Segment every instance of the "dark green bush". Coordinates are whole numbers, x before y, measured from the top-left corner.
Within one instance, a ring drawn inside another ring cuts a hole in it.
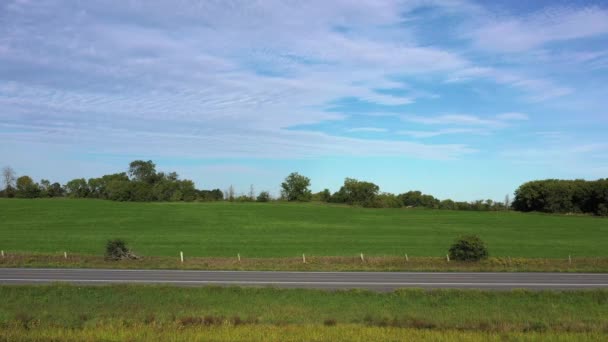
[[[478,236],[474,235],[464,236],[457,239],[449,249],[449,255],[451,259],[461,261],[477,261],[488,258],[488,250],[484,243]]]
[[[127,246],[125,241],[120,239],[115,239],[107,241],[106,246],[105,256],[106,260],[113,260],[118,261],[116,260],[131,259],[138,259],[138,257],[130,251],[130,250]]]
[[[257,202],[269,202],[270,200],[270,193],[267,191],[262,191],[257,197]]]

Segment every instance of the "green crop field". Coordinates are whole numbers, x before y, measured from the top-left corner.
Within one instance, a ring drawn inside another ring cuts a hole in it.
[[[362,253],[378,256],[395,256],[407,253],[411,256],[443,256],[454,238],[463,234],[477,233],[488,244],[491,256],[566,258],[570,254],[577,257],[606,256],[608,243],[608,219],[588,216],[565,216],[511,212],[476,212],[406,209],[368,209],[333,205],[289,203],[125,203],[97,200],[41,199],[31,200],[1,199],[0,204],[0,248],[8,252],[43,253],[56,253],[66,251],[79,254],[102,255],[105,241],[112,238],[124,238],[138,254],[152,256],[176,256],[181,250],[188,256],[234,256],[238,253],[245,257],[294,257],[305,253],[312,256],[353,256]]]

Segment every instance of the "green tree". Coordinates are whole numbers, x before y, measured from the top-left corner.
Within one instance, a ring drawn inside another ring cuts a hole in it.
[[[16,196],[22,198],[35,198],[40,197],[40,188],[38,184],[33,181],[31,177],[26,175],[19,177],[16,181]]]
[[[269,202],[270,200],[270,193],[267,191],[261,191],[257,197],[257,199],[256,197],[257,202]]]
[[[285,178],[285,181],[281,184],[283,197],[289,201],[311,201],[311,192],[308,188],[310,185],[310,179],[306,177],[295,172],[293,172]]]
[[[373,207],[378,206],[376,199],[380,188],[375,184],[370,182],[361,181],[351,178],[346,178],[343,185],[338,192],[337,197],[345,203],[359,205],[367,207]]]
[[[47,190],[47,193],[48,197],[63,197],[65,192],[61,185],[57,182],[53,183],[52,183]]]
[[[156,172],[156,166],[151,160],[147,161],[140,160],[136,160],[131,162],[129,166],[129,175],[133,181],[144,182],[149,184],[153,184],[158,178]]]
[[[329,202],[331,198],[331,194],[330,190],[326,188],[327,189],[325,189],[319,193],[320,201],[325,202]]]
[[[87,198],[90,192],[89,190],[87,181],[83,178],[78,179],[74,179],[68,182],[65,187],[67,192],[70,197],[81,198]]]
[[[40,182],[39,186],[40,192],[40,197],[44,198],[49,197],[49,190],[51,186],[51,184],[49,180],[43,179]]]

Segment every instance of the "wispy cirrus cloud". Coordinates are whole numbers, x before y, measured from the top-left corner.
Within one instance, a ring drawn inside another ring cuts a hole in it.
[[[385,128],[373,127],[353,127],[355,128],[350,128],[346,130],[349,132],[370,132],[377,133],[386,132],[389,130]]]
[[[501,127],[505,125],[510,121],[516,121],[527,120],[528,118],[527,114],[516,112],[508,112],[496,115],[493,117],[483,117],[467,114],[447,114],[435,116],[407,115],[400,116],[402,120],[417,123],[429,125],[467,125],[493,127]]]
[[[397,132],[398,134],[403,135],[410,136],[414,138],[428,138],[442,136],[447,135],[464,134],[468,134],[487,135],[491,132],[482,129],[466,128],[444,128],[446,129],[432,130],[402,130]]]
[[[518,52],[540,47],[549,43],[597,36],[608,33],[608,10],[595,6],[581,8],[571,7],[551,7],[523,17],[502,17],[490,16],[483,24],[478,25],[467,34],[473,40],[476,46],[482,49],[506,52]]]
[[[205,1],[179,0],[170,2],[118,1],[90,2],[6,0],[0,4],[0,139],[60,151],[68,145],[83,154],[113,153],[117,155],[180,156],[187,158],[307,158],[344,155],[361,157],[384,156],[429,159],[456,159],[471,155],[486,145],[474,148],[463,143],[445,143],[441,137],[472,134],[482,138],[508,126],[533,124],[535,117],[509,110],[530,106],[540,106],[578,93],[581,84],[539,65],[524,59],[516,62],[491,56],[546,47],[554,43],[604,35],[606,8],[578,6],[571,11],[550,9],[519,16],[489,16],[485,4],[468,1],[403,1],[399,0],[329,1]],[[604,56],[601,49],[573,49],[581,53],[577,61],[601,66]],[[488,103],[468,95],[467,90],[475,87],[490,89],[495,93]],[[331,110],[332,104],[343,99],[356,99],[342,111]],[[425,25],[425,14],[430,12],[439,25]],[[394,114],[412,112],[448,113],[431,116]],[[364,138],[352,138],[354,132],[373,132]],[[372,116],[376,113],[403,116],[402,121],[388,116]],[[6,149],[0,151],[6,160],[15,157]],[[449,32],[466,31],[465,40]],[[307,125],[312,128],[308,132],[292,128]],[[462,92],[468,104],[459,108]],[[361,113],[367,117],[353,119],[351,113]],[[552,49],[543,58],[554,58]],[[337,122],[340,129],[326,129]],[[606,108],[598,101],[593,108]],[[415,139],[438,137],[425,142]]]

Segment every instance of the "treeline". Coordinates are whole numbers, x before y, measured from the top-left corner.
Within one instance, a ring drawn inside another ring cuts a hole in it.
[[[398,194],[380,192],[379,186],[373,183],[347,177],[339,190],[333,193],[328,189],[315,193],[311,193],[309,178],[294,172],[287,176],[281,184],[281,196],[275,200],[308,202],[313,201],[354,205],[370,208],[391,208],[410,207],[436,209],[481,211],[496,211],[512,209],[525,212],[534,211],[552,213],[581,213],[608,216],[608,179],[600,179],[595,181],[550,179],[528,182],[520,186],[516,191],[513,204],[507,194],[504,201],[480,200],[471,202],[455,201],[448,199],[442,200],[416,190]],[[0,197],[39,198],[52,197],[93,198],[120,201],[202,201],[267,202],[273,199],[268,191],[263,191],[256,195],[252,184],[249,194],[236,195],[232,185],[224,193],[220,189],[208,190],[198,190],[190,179],[181,180],[175,172],[156,172],[156,165],[151,161],[136,160],[130,163],[128,171],[89,179],[80,178],[72,180],[63,185],[45,180],[36,183],[28,176],[16,177],[14,171],[9,167],[3,169],[2,175],[5,187],[0,193]]]
[[[513,203],[513,209],[526,212],[533,211],[552,213],[589,213],[602,216],[608,216],[608,179],[600,179],[595,181],[575,180],[567,180],[549,179],[528,182],[520,186],[515,192],[515,197]]]
[[[192,180],[180,180],[177,173],[173,172],[167,173],[156,171],[156,165],[151,161],[136,160],[130,163],[128,172],[117,173],[89,179],[80,178],[71,180],[64,185],[53,183],[43,179],[40,183],[36,183],[27,175],[16,178],[14,171],[10,167],[4,168],[3,173],[5,187],[0,194],[3,197],[32,198],[62,197],[81,198],[91,198],[121,201],[215,201],[223,199],[223,193],[220,189],[210,190],[197,190]]]
[[[385,192],[381,194],[379,186],[371,182],[361,181],[351,178],[346,178],[340,189],[332,194],[329,188],[314,194],[309,191],[310,179],[297,173],[291,173],[281,185],[282,189],[281,198],[288,201],[318,201],[330,203],[340,203],[371,208],[390,208],[413,207],[435,209],[488,211],[495,210],[508,210],[510,205],[508,195],[503,202],[496,202],[492,200],[480,200],[472,202],[459,202],[448,199],[440,200],[431,195],[425,194],[419,191],[411,191],[397,195]]]

